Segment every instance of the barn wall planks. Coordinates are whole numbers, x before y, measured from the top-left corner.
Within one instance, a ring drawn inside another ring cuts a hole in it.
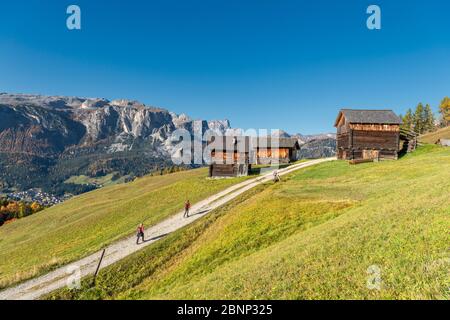
[[[353,149],[379,149],[394,150],[398,151],[398,132],[388,131],[369,131],[353,130]]]
[[[378,125],[344,124],[342,128],[338,128],[337,141],[337,155],[339,159],[349,160],[358,159],[398,159],[400,129],[398,125]]]
[[[211,164],[210,167],[209,173],[210,177],[235,177],[244,176],[248,175],[250,169],[250,165],[246,164]]]

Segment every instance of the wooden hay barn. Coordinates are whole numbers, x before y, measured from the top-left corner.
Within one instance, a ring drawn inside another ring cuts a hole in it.
[[[215,136],[212,141],[208,142],[208,147],[211,152],[211,163],[209,167],[209,177],[232,177],[247,176],[251,168],[249,160],[250,148],[250,144],[251,142],[250,137],[240,136]]]
[[[400,150],[400,127],[402,120],[391,110],[364,110],[342,109],[339,113],[335,122],[335,126],[337,129],[337,155],[338,159],[349,160],[367,160],[398,159],[398,155]]]
[[[252,162],[256,164],[260,164],[279,163],[286,164],[298,160],[298,151],[300,150],[300,146],[297,139],[293,138],[277,137],[259,137],[253,139],[253,148],[256,149],[254,155],[252,158]]]
[[[248,175],[251,170],[252,164],[285,164],[298,160],[298,151],[300,147],[297,139],[291,138],[265,137],[231,136],[218,136],[209,141],[208,145],[211,155],[211,163],[209,167],[209,177],[235,177]]]

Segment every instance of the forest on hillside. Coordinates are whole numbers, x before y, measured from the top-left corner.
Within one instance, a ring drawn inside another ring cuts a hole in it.
[[[427,104],[419,103],[416,107],[414,111],[411,108],[407,110],[406,114],[403,116],[401,116],[403,123],[402,127],[407,130],[411,130],[419,134],[429,133],[450,125],[450,97],[445,97],[441,102],[439,106],[439,115],[437,118],[434,114],[430,105],[431,104]]]

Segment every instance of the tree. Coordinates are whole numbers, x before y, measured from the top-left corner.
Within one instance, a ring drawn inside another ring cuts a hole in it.
[[[402,118],[403,123],[402,128],[409,130],[412,130],[413,128],[413,116],[411,108],[409,108],[406,113]]]
[[[18,213],[17,218],[23,218],[28,216],[32,214],[32,211],[30,207],[26,204],[22,202],[20,202],[19,205],[19,209]]]
[[[414,130],[416,133],[420,133],[420,134],[424,132],[424,108],[422,103],[419,103],[417,107],[416,108],[413,119],[414,126]]]
[[[19,213],[19,204],[16,202],[12,202],[8,204],[6,208],[12,218],[17,218]]]
[[[445,97],[441,102],[439,109],[440,114],[441,112],[442,120],[442,125],[445,126],[449,126],[450,124],[450,99],[449,97]]]
[[[435,128],[435,118],[432,110],[429,104],[427,104],[424,110],[424,132],[426,132],[433,131]]]
[[[42,208],[40,204],[36,202],[33,202],[31,205],[31,209],[33,213],[35,213],[42,210]]]

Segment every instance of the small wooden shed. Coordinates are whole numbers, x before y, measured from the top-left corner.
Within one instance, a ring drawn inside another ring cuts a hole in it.
[[[400,148],[400,127],[402,120],[391,110],[375,110],[341,109],[335,122],[335,126],[337,129],[337,155],[338,159],[351,160],[368,160],[397,159]]]

